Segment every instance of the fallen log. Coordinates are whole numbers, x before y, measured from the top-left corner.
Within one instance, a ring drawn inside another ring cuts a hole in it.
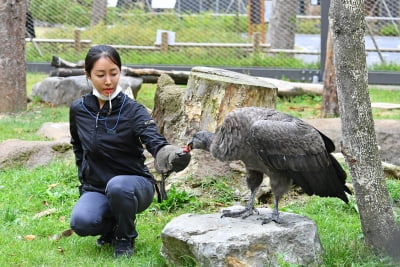
[[[390,178],[400,179],[400,166],[386,162],[382,161],[382,165],[385,176],[385,177]],[[344,157],[342,153],[333,153],[333,155],[339,162],[343,162],[345,161]]]
[[[84,75],[84,69],[82,68],[58,68],[56,69],[51,71],[49,75],[51,77],[64,77],[77,76]]]
[[[122,67],[122,74],[126,76],[139,77],[143,79],[143,83],[157,83],[158,78],[163,74],[167,74],[169,76],[174,80],[175,84],[187,84],[187,83],[190,73],[189,71],[167,71],[147,68],[141,69],[132,68],[126,67]]]
[[[265,80],[265,81],[275,85],[278,89],[278,96],[283,97],[291,97],[295,96],[308,94],[313,95],[322,95],[323,91],[323,86],[322,84],[314,83],[309,83],[291,82],[270,78],[260,77],[260,79]]]
[[[84,61],[80,61],[77,63],[70,62],[63,59],[57,56],[53,55],[51,63],[51,66],[58,68],[79,68],[83,69],[84,67]]]
[[[134,77],[138,77],[143,79],[143,83],[152,83],[156,84],[159,77],[163,74],[167,74],[174,80],[175,84],[187,84],[190,72],[188,71],[169,71],[147,68],[141,68],[139,69],[122,66],[122,75]],[[57,56],[52,56],[51,66],[57,68],[49,73],[51,77],[62,77],[77,76],[84,75],[84,62],[80,61],[77,63],[70,62],[63,59]]]
[[[144,83],[149,83],[156,84],[159,77],[163,74],[167,74],[174,80],[175,84],[186,85],[191,71],[169,71],[150,68],[133,68],[122,66],[122,75],[142,78]],[[323,84],[308,83],[290,82],[277,79],[262,77],[258,77],[266,82],[274,84],[278,89],[278,97],[290,97],[307,94],[316,95],[322,95],[323,89]],[[51,66],[58,68],[51,72],[49,76],[58,77],[63,77],[84,75],[83,66],[84,68],[84,64],[81,60],[77,63],[68,62],[54,55],[51,64]]]

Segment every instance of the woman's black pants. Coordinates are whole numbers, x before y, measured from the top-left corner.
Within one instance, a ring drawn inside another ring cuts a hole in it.
[[[93,191],[83,191],[78,201],[73,209],[70,222],[71,228],[76,233],[81,236],[87,236],[106,235],[113,232],[116,238],[136,238],[138,234],[135,227],[136,214],[143,211],[149,207],[152,202],[154,195],[154,185],[150,180],[144,177],[131,175],[118,175],[109,180],[105,190],[105,194]]]

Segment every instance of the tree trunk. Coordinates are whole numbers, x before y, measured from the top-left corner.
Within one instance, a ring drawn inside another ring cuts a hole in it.
[[[339,109],[336,84],[336,76],[334,64],[333,53],[332,34],[329,30],[328,34],[326,54],[326,60],[324,78],[323,96],[322,115],[323,118],[338,117],[339,115]]]
[[[107,6],[107,0],[94,0],[93,2],[92,9],[91,22],[91,26],[94,26],[101,22],[105,20],[106,16]]]
[[[0,36],[2,36],[2,41],[0,44],[0,92],[2,96],[0,99],[0,112],[11,112],[25,110],[27,105],[26,82],[25,42],[26,0],[6,0],[0,2]]]
[[[400,255],[398,243],[392,238],[398,235],[398,230],[395,223],[394,216],[385,182],[383,170],[377,144],[367,84],[367,74],[365,44],[365,29],[364,0],[333,0],[330,9],[330,15],[332,19],[331,27],[333,36],[333,44],[339,103],[342,125],[342,131],[343,141],[342,150],[351,174],[363,232],[367,244],[378,250],[385,249],[392,255]]]
[[[194,67],[190,74],[186,89],[176,85],[171,77],[165,74],[161,75],[158,80],[155,98],[155,103],[152,115],[156,122],[160,132],[171,142],[176,143],[180,142],[200,130],[206,130],[214,132],[224,119],[229,112],[236,108],[251,106],[255,106],[272,108],[276,108],[277,89],[273,84],[263,81],[255,77],[223,69],[202,67]]]
[[[294,49],[295,32],[296,26],[296,21],[297,1],[295,0],[281,1],[283,0],[272,0],[272,12],[268,29],[266,42],[270,44],[272,49]]]

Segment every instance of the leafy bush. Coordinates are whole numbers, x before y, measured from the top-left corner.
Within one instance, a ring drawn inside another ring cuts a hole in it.
[[[168,199],[165,200],[160,203],[154,203],[154,205],[158,207],[161,210],[165,210],[169,212],[174,212],[180,209],[181,209],[187,204],[193,201],[194,201],[194,196],[183,190],[178,190],[173,184],[168,192]]]

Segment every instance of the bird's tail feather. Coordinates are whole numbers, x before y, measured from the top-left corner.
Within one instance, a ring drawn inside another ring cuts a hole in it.
[[[292,178],[294,183],[301,187],[309,196],[314,194],[323,197],[338,197],[348,204],[348,198],[346,192],[351,194],[351,192],[345,184],[347,175],[337,160],[333,156],[329,154],[330,160],[332,164],[329,168],[327,168],[315,171],[291,171],[290,174]]]

